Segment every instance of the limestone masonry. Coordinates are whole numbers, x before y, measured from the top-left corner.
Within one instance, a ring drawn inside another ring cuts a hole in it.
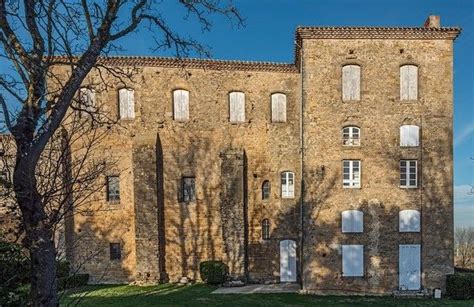
[[[423,27],[298,27],[295,39],[295,62],[291,64],[146,57],[108,57],[99,59],[105,66],[131,68],[136,71],[133,82],[124,84],[108,75],[116,89],[100,92],[86,86],[81,94],[95,104],[105,106],[119,122],[101,146],[103,155],[119,162],[104,177],[104,187],[95,199],[102,210],[89,214],[77,214],[67,224],[67,258],[82,271],[90,274],[94,282],[144,282],[177,281],[184,277],[199,281],[199,263],[208,260],[221,260],[228,264],[232,277],[252,282],[299,282],[308,292],[373,293],[390,293],[395,290],[427,290],[444,287],[445,276],[453,272],[453,43],[461,29],[440,27],[438,16],[430,16]],[[100,80],[93,70],[86,81],[91,84]]]

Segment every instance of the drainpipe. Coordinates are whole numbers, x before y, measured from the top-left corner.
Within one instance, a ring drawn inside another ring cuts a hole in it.
[[[305,189],[303,175],[304,177],[304,141],[303,137],[304,133],[303,119],[304,105],[304,90],[303,83],[304,79],[303,74],[303,47],[295,40],[295,45],[299,47],[300,53],[300,57],[299,70],[301,78],[300,81],[301,85],[300,92],[300,119],[299,136],[300,142],[299,146],[300,156],[300,200],[299,204],[300,218],[300,258],[300,286],[303,290],[303,270],[304,266],[303,264],[304,260],[303,255],[304,233],[304,193]]]

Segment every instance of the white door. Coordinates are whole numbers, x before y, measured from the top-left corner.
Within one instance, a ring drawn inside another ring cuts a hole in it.
[[[399,286],[400,290],[420,290],[420,278],[421,274],[420,269],[420,264],[421,246],[417,244],[410,244],[406,245],[399,245]]]
[[[280,282],[296,282],[296,242],[292,240],[284,240],[280,242]]]

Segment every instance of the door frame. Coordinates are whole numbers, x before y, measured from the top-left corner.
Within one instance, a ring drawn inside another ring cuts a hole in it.
[[[280,282],[283,283],[288,283],[297,282],[297,276],[298,272],[297,267],[297,247],[296,240],[290,239],[279,240],[279,256],[280,278]],[[290,247],[289,249],[290,244],[294,244],[294,250],[295,254],[294,259],[294,276],[295,277],[291,278],[293,276],[288,276],[288,280],[283,280],[284,275],[286,279],[286,275],[288,274],[283,274],[282,271],[283,266],[282,265],[282,247],[284,243],[286,243],[287,259],[287,271],[290,271]]]

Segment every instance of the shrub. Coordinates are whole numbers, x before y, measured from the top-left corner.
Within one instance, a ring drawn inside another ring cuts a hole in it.
[[[455,274],[447,276],[447,281],[446,285],[447,291],[447,296],[456,299],[469,299],[474,298],[474,273],[455,273]]]
[[[58,261],[57,264],[57,276],[58,278],[67,277],[70,275],[70,263],[67,261]]]
[[[209,284],[222,284],[225,280],[228,273],[228,266],[221,261],[205,261],[200,263],[200,271],[201,279]]]
[[[58,278],[58,289],[61,291],[68,289],[75,288],[87,285],[89,278],[89,274],[77,274],[71,276]]]
[[[27,253],[22,246],[18,244],[0,241],[0,306],[7,305],[22,305],[26,300],[28,290],[25,290],[25,284],[29,283],[30,273],[30,267],[29,258]]]

